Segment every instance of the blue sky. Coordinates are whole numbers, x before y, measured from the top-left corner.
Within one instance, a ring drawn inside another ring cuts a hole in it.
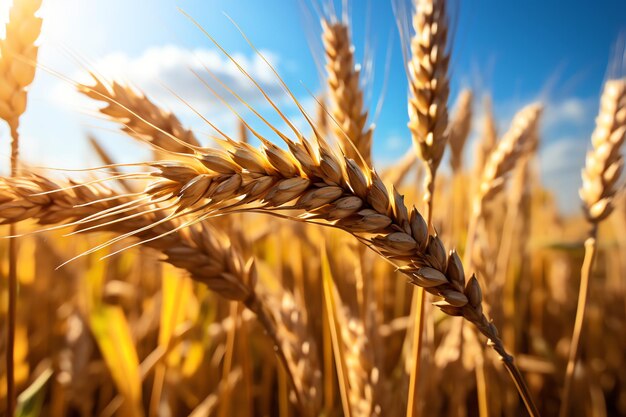
[[[259,96],[195,26],[177,10],[179,6],[191,15],[229,51],[237,57],[277,98],[288,114],[296,116],[295,108],[281,94],[277,81],[244,41],[225,14],[233,18],[258,47],[268,56],[297,96],[309,108],[314,104],[309,92],[321,92],[320,74],[310,51],[321,52],[318,20],[304,12],[300,0],[44,0],[44,24],[40,60],[42,65],[72,79],[82,79],[84,72],[74,55],[103,72],[136,84],[165,106],[175,111],[186,124],[208,134],[212,133],[206,125],[167,91],[164,85],[176,91],[210,119],[234,132],[233,118],[190,73],[189,66],[202,71],[199,60],[239,90],[253,104],[268,113]],[[506,129],[513,113],[524,105],[540,98],[546,105],[540,161],[545,184],[556,190],[563,208],[575,206],[579,175],[597,109],[598,98],[610,62],[615,61],[614,45],[620,33],[626,30],[626,2],[622,0],[584,1],[539,0],[509,1],[488,0],[458,1],[453,2],[455,29],[453,54],[451,107],[460,88],[471,87],[478,96],[490,91],[501,133]],[[23,158],[33,164],[69,168],[97,165],[84,137],[91,131],[122,161],[139,161],[148,154],[131,141],[110,131],[116,127],[93,116],[93,103],[79,99],[67,82],[41,70],[31,91],[29,109],[22,122]],[[378,103],[386,76],[388,86],[376,124],[374,156],[379,165],[391,164],[410,147],[410,136],[406,128],[406,80],[400,44],[390,0],[352,1],[350,13],[358,56],[363,61],[366,47],[375,72],[368,84],[372,113]],[[4,20],[9,1],[0,1],[0,20]],[[2,141],[0,156],[8,159],[8,141]],[[390,35],[392,42],[389,72],[385,72]],[[611,72],[607,76],[624,76],[623,69]],[[476,137],[480,123],[480,111],[476,120]],[[0,137],[6,137],[6,128],[0,127]]]

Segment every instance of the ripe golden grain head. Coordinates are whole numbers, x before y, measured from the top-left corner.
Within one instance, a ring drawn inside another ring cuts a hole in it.
[[[613,210],[613,201],[616,191],[615,186],[620,177],[623,166],[623,158],[620,152],[626,137],[626,79],[606,81],[600,103],[600,107],[595,129],[591,138],[593,149],[588,152],[585,166],[582,172],[583,183],[579,193],[584,205],[585,214],[592,223],[597,223],[608,216]]]
[[[408,125],[413,137],[414,144],[422,160],[428,164],[435,171],[441,160],[445,149],[446,139],[445,131],[448,123],[448,115],[447,104],[449,93],[448,69],[450,56],[448,50],[448,23],[446,11],[446,2],[439,0],[417,0],[416,5],[416,12],[413,17],[413,25],[415,32],[410,44],[412,56],[409,62],[409,85],[410,89],[409,110],[410,121]]]
[[[35,75],[38,47],[34,45],[41,31],[42,20],[35,15],[41,4],[41,0],[15,0],[11,9],[9,22],[6,27],[6,38],[0,41],[0,118],[12,124],[17,123],[18,117],[26,111],[27,95],[26,89],[32,82]]]
[[[79,91],[94,100],[106,103],[99,111],[109,119],[122,125],[122,131],[135,138],[150,142],[156,151],[162,150],[177,153],[193,153],[192,149],[185,144],[199,147],[199,143],[191,130],[185,128],[174,114],[158,106],[145,95],[136,89],[126,86],[114,81],[109,82],[93,74],[94,84],[90,86],[86,85],[79,85]]]
[[[343,22],[322,20],[323,40],[326,58],[327,80],[334,121],[331,121],[331,125],[337,139],[345,155],[350,158],[360,162],[362,157],[367,167],[371,165],[371,149],[373,126],[366,126],[368,113],[364,108],[363,92],[360,83],[360,68],[354,63],[354,48],[351,41],[349,26]]]

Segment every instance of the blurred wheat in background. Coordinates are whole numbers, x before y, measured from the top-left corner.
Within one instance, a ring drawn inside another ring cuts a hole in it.
[[[626,416],[626,208],[621,153],[626,134],[626,80],[623,69],[606,81],[582,174],[580,197],[585,216],[559,213],[552,193],[541,184],[537,159],[547,103],[535,102],[521,107],[504,133],[497,132],[490,96],[463,89],[449,106],[455,49],[453,1],[417,0],[395,10],[405,58],[408,119],[406,133],[413,146],[403,159],[387,167],[374,166],[375,121],[369,106],[367,62],[360,66],[347,4],[311,1],[323,54],[316,56],[325,87],[311,107],[300,102],[267,57],[245,38],[298,113],[294,117],[214,36],[191,16],[187,17],[264,102],[256,107],[208,67],[197,77],[212,104],[235,116],[238,125],[231,131],[190,106],[212,133],[196,132],[125,79],[110,79],[89,67],[90,81],[78,82],[55,73],[98,107],[98,114],[151,151],[146,162],[120,164],[95,135],[87,140],[102,166],[63,176],[18,160],[18,127],[36,71],[55,72],[37,63],[41,0],[13,0],[5,37],[0,42],[0,117],[10,125],[11,174],[0,179],[0,220],[5,238],[0,243],[0,353],[0,399],[6,416],[353,416]],[[480,133],[474,150],[465,146],[476,127]]]

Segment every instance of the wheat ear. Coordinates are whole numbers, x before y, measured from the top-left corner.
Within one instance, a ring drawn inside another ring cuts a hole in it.
[[[477,239],[477,229],[484,213],[485,207],[504,186],[508,175],[515,166],[517,162],[532,144],[532,139],[537,137],[536,133],[542,108],[540,104],[535,103],[525,107],[514,116],[511,126],[488,157],[482,173],[480,185],[473,195],[472,209],[465,250],[465,264],[471,266],[473,261],[475,240]]]
[[[425,190],[424,200],[428,205],[428,224],[431,225],[432,211],[432,195],[434,191],[436,172],[443,156],[447,140],[446,131],[448,123],[447,103],[449,94],[448,68],[449,64],[448,41],[448,20],[446,12],[446,2],[442,0],[416,0],[416,11],[413,16],[413,26],[415,34],[410,43],[412,55],[408,65],[410,96],[408,106],[410,120],[408,126],[412,134],[414,145],[419,156],[426,163]]]
[[[41,0],[15,0],[10,10],[9,22],[6,26],[5,40],[0,41],[0,118],[4,119],[9,125],[11,134],[11,155],[10,159],[11,175],[16,176],[18,169],[19,145],[19,118],[25,112],[27,104],[27,88],[33,81],[35,76],[38,48],[35,44],[41,30],[42,20],[35,15],[41,5]],[[9,243],[9,271],[8,275],[9,287],[7,347],[6,364],[7,372],[7,416],[14,416],[16,401],[14,374],[14,354],[17,300],[17,241],[13,238]],[[17,232],[15,225],[11,225],[9,233],[14,236]]]
[[[12,224],[25,220],[32,219],[43,225],[70,224],[77,229],[107,231],[123,235],[138,230],[144,230],[134,236],[144,241],[146,245],[163,253],[167,262],[188,272],[193,279],[204,284],[226,299],[240,301],[253,312],[274,344],[277,357],[284,367],[294,389],[298,404],[302,404],[301,383],[293,377],[311,370],[301,362],[295,363],[290,359],[295,355],[286,349],[294,347],[283,339],[284,332],[280,333],[273,311],[255,290],[256,270],[253,259],[244,257],[240,249],[227,237],[209,226],[204,222],[181,230],[176,222],[164,221],[160,215],[133,210],[125,215],[136,212],[141,215],[119,222],[112,222],[124,216],[109,210],[128,203],[129,199],[103,186],[73,184],[73,188],[65,188],[41,176],[27,178],[0,178],[0,224]],[[112,214],[108,218],[83,223],[80,220],[106,211]],[[90,229],[99,223],[102,227]]]
[[[466,141],[470,133],[473,108],[472,104],[473,96],[472,91],[467,89],[462,91],[457,99],[456,108],[454,115],[450,123],[448,134],[448,140],[451,152],[450,155],[450,165],[454,173],[458,172],[462,169],[463,161],[463,153]]]
[[[0,91],[0,117],[10,124],[16,123],[26,109],[27,101],[27,88],[32,82],[35,77],[38,48],[35,43],[40,33],[42,20],[35,15],[41,5],[41,0],[15,0],[10,11],[9,21],[6,27],[6,35],[4,40],[0,41],[0,77],[2,84]]]
[[[279,307],[274,312],[279,338],[283,343],[282,348],[289,362],[293,364],[294,380],[302,397],[303,405],[306,415],[313,416],[318,415],[322,407],[322,401],[323,387],[316,341],[309,329],[309,320],[305,309],[300,307],[304,304],[301,299],[285,289],[276,302]]]
[[[193,153],[192,149],[184,144],[198,147],[199,143],[192,131],[185,128],[174,114],[159,107],[144,94],[137,90],[114,81],[108,82],[101,78],[92,74],[95,83],[91,86],[82,84],[78,86],[79,91],[92,99],[106,103],[99,111],[109,119],[123,126],[121,130],[132,137],[150,142],[156,150],[163,150],[176,153]]]
[[[354,63],[354,48],[351,41],[349,26],[342,22],[322,20],[323,40],[326,58],[327,80],[334,121],[330,123],[345,155],[359,162],[363,159],[366,167],[371,165],[371,151],[373,126],[366,126],[368,113],[364,108],[363,92],[360,85],[360,68]]]
[[[574,374],[583,327],[590,277],[596,252],[596,245],[598,224],[612,212],[617,182],[623,169],[623,157],[620,152],[622,146],[626,138],[626,79],[606,81],[600,101],[600,107],[596,122],[596,127],[591,138],[593,148],[588,152],[585,166],[582,171],[582,186],[580,190],[580,195],[585,213],[591,227],[588,237],[585,242],[585,255],[582,267],[576,315],[568,358],[561,406],[559,416],[564,417],[568,416]]]
[[[466,282],[462,262],[454,250],[447,254],[441,239],[435,235],[429,236],[428,228],[423,218],[415,208],[408,209],[398,192],[390,193],[376,172],[362,169],[353,160],[336,157],[326,143],[320,141],[318,151],[302,137],[300,144],[287,140],[288,152],[265,140],[262,152],[246,144],[229,141],[223,143],[227,150],[206,150],[184,162],[176,161],[153,163],[155,181],[146,188],[146,194],[161,201],[167,198],[181,215],[188,212],[199,218],[219,212],[227,212],[247,203],[243,209],[270,212],[278,208],[304,211],[303,218],[308,221],[326,220],[330,225],[350,232],[392,263],[415,284],[444,299],[435,304],[447,314],[464,317],[475,324],[502,358],[518,385],[523,382],[511,356],[506,352],[495,327],[482,313],[482,297],[479,284],[474,277]],[[520,385],[519,389],[530,409],[534,409],[525,386]]]
[[[495,148],[498,141],[498,135],[492,103],[490,96],[485,96],[483,101],[484,115],[482,122],[482,128],[480,140],[477,144],[474,152],[475,156],[474,160],[476,176],[480,179],[482,175],[485,165],[491,153]]]

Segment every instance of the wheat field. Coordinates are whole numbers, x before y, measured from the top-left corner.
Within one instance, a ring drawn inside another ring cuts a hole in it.
[[[21,131],[31,85],[38,72],[55,72],[38,61],[42,0],[13,0],[4,38],[0,40],[0,117],[7,125],[10,159],[0,182],[0,332],[0,416],[234,416],[324,417],[407,416],[626,416],[626,203],[622,150],[626,135],[626,70],[606,79],[596,103],[596,129],[587,132],[589,153],[581,163],[580,214],[560,212],[554,192],[542,184],[539,161],[543,119],[551,103],[536,100],[520,107],[503,131],[498,131],[494,106],[488,94],[466,88],[451,97],[455,48],[454,1],[416,0],[396,11],[406,69],[407,154],[387,166],[376,166],[374,144],[387,138],[376,133],[376,115],[368,103],[366,66],[360,65],[349,17],[326,2],[311,1],[316,20],[315,33],[324,53],[317,56],[325,84],[311,105],[302,103],[268,58],[249,41],[249,47],[286,94],[291,111],[273,97],[216,34],[189,15],[188,22],[251,86],[264,105],[256,107],[207,67],[206,99],[236,120],[235,130],[189,106],[211,135],[187,127],[181,117],[123,79],[108,78],[87,64],[88,78],[79,81],[66,74],[55,74],[97,109],[96,116],[149,150],[149,160],[120,164],[96,136],[84,137],[99,165],[80,172],[39,169],[20,157]],[[471,131],[480,132],[470,148]]]

